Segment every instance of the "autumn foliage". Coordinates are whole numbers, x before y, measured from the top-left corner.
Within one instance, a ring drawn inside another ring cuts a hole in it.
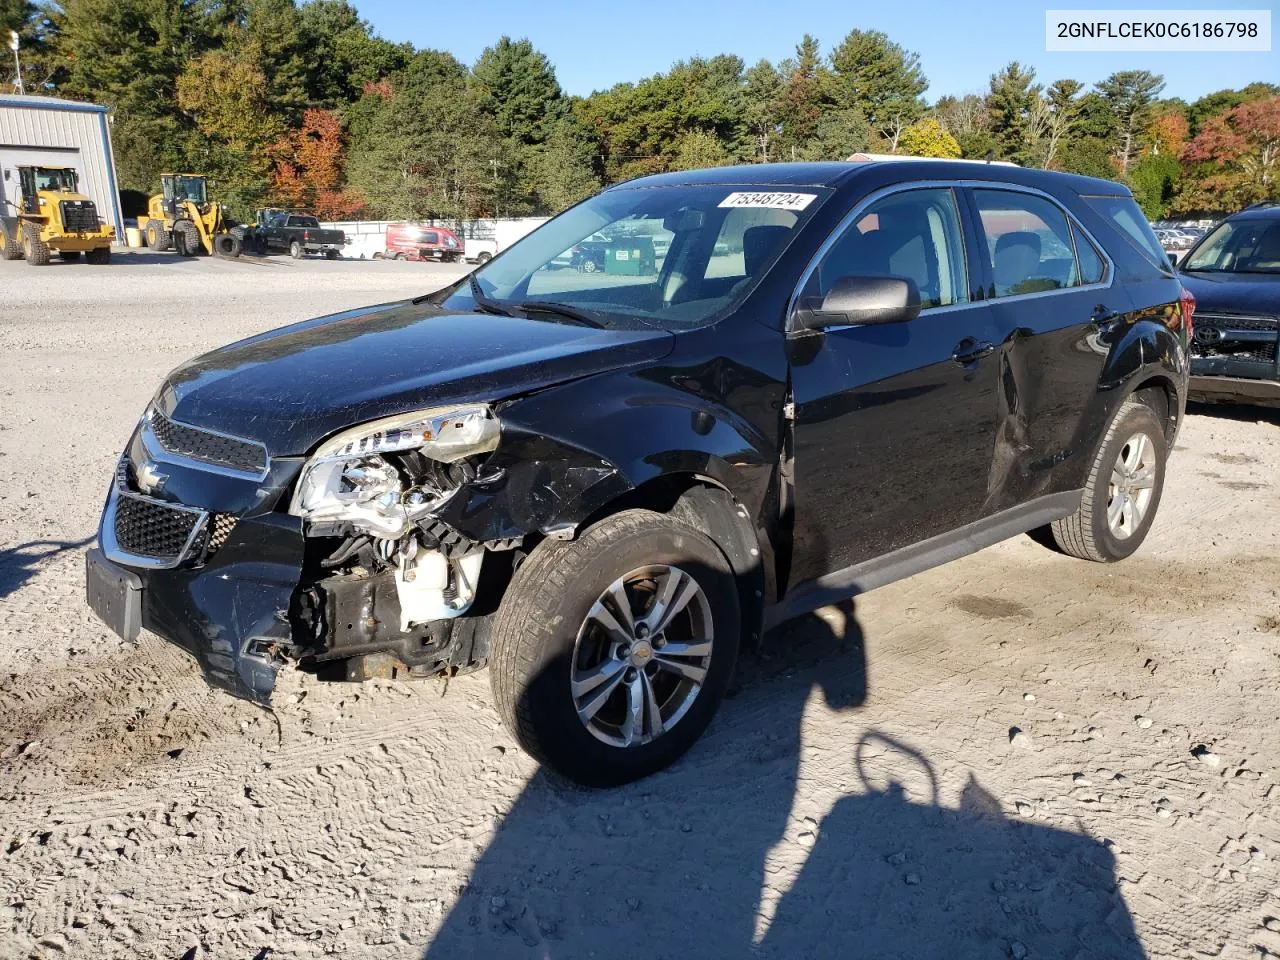
[[[310,107],[305,111],[300,129],[293,130],[275,142],[269,151],[274,163],[272,195],[283,205],[310,210],[323,219],[338,220],[351,218],[362,210],[364,202],[357,192],[343,185],[345,162],[341,121],[333,111]]]
[[[1210,208],[1223,206],[1223,198],[1233,207],[1275,197],[1280,190],[1280,96],[1245,103],[1207,120],[1196,137],[1183,149],[1182,158],[1185,164],[1194,166],[1201,176],[1196,178],[1196,193],[1187,197],[1188,201],[1198,201]]]

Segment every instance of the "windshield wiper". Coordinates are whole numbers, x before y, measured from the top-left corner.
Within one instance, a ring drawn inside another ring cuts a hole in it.
[[[604,329],[604,325],[590,313],[570,305],[555,302],[538,300],[519,303],[516,308],[526,313],[535,312],[543,312],[557,315],[596,329]]]
[[[509,310],[496,301],[492,300],[485,295],[474,273],[468,276],[472,298],[477,308],[482,312],[509,317],[513,315]]]

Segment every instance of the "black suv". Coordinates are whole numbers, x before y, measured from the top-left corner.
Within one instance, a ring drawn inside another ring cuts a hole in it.
[[[703,732],[723,696],[739,653],[775,623],[1031,530],[1073,556],[1111,562],[1133,553],[1148,532],[1160,499],[1167,457],[1184,410],[1190,304],[1127,190],[1113,182],[980,163],[921,161],[747,166],[653,176],[611,188],[560,215],[463,280],[434,294],[302,322],[221,348],[177,368],[158,389],[119,462],[87,572],[89,603],[122,636],[145,627],[194,653],[211,684],[266,705],[282,663],[345,679],[465,672],[488,664],[497,708],[513,733],[533,755],[586,784],[627,782],[671,763]],[[567,269],[567,252],[601,230],[651,239],[658,269],[635,272],[617,255],[604,273]]]
[[[1280,203],[1257,204],[1219,223],[1187,255],[1180,266],[1181,280],[1197,300],[1195,334],[1191,349],[1191,395],[1193,399],[1280,405]]]

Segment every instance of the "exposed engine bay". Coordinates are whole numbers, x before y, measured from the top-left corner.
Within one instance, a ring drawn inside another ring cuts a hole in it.
[[[479,406],[444,412],[426,412],[377,422],[331,439],[311,458],[297,486],[290,512],[303,517],[308,546],[319,553],[306,564],[314,575],[300,593],[295,616],[313,642],[301,652],[319,661],[349,660],[348,673],[360,677],[372,675],[428,675],[442,670],[465,671],[485,663],[488,607],[474,611],[485,566],[495,566],[493,553],[513,551],[522,541],[514,539],[477,543],[456,532],[434,514],[466,486],[497,483],[503,475],[500,469],[487,471],[485,462],[498,443],[499,425],[489,408]],[[510,556],[495,564],[510,572]]]

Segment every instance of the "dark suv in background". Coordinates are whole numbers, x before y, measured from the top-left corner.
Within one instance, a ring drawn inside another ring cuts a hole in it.
[[[1280,406],[1280,203],[1259,203],[1219,223],[1190,251],[1180,266],[1181,280],[1197,300],[1195,339],[1191,347],[1191,394],[1194,399],[1262,404]]]
[[[91,606],[125,637],[145,627],[192,652],[212,684],[265,705],[284,662],[338,677],[423,676],[489,666],[496,706],[515,736],[535,756],[584,783],[611,784],[650,774],[680,756],[710,723],[739,656],[768,626],[1030,530],[1075,557],[1114,562],[1135,551],[1151,527],[1185,402],[1191,305],[1128,191],[1114,182],[979,163],[927,161],[764,165],[659,175],[613,187],[558,216],[458,283],[433,294],[299,323],[230,345],[179,366],[160,387],[119,460],[87,572]],[[561,270],[569,251],[600,232],[650,237],[658,262],[643,274]]]

